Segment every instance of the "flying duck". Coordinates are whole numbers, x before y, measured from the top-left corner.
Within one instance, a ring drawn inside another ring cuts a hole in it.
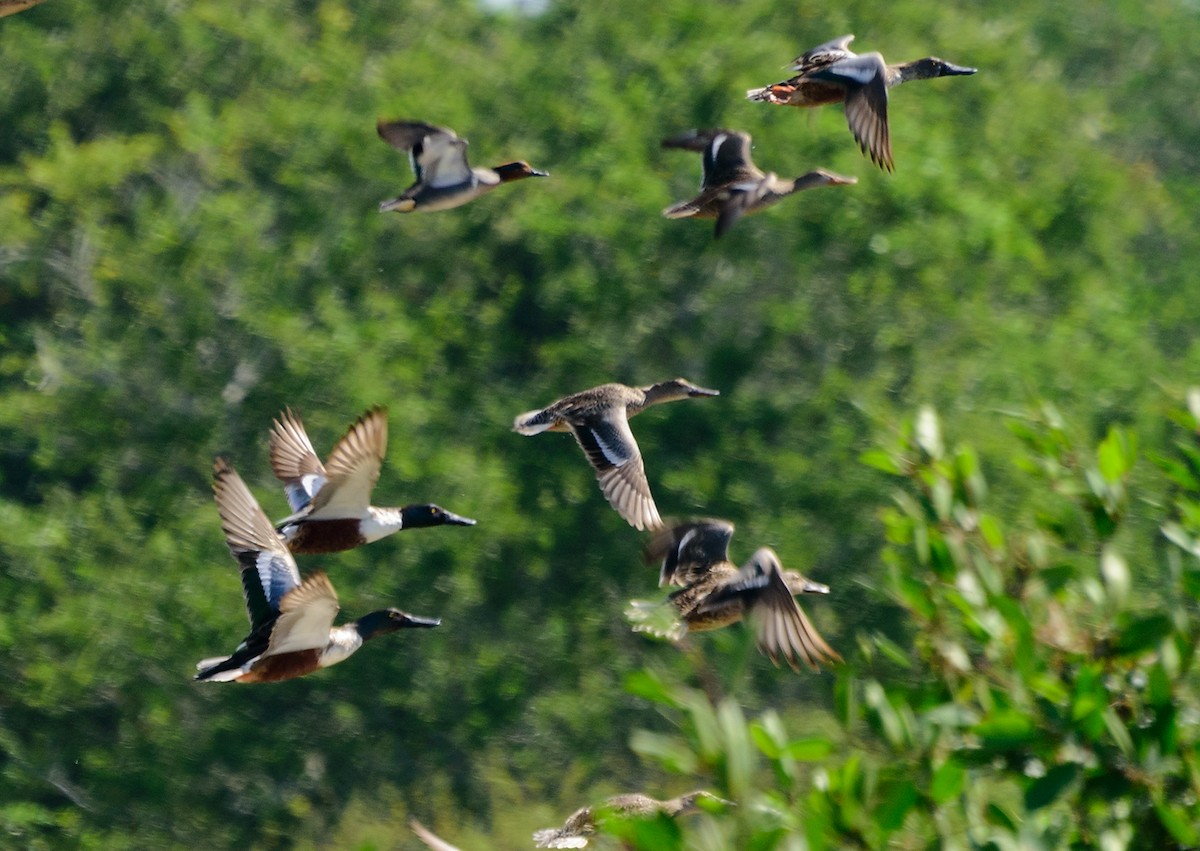
[[[562,827],[537,830],[532,837],[538,848],[582,848],[588,845],[589,837],[595,834],[597,821],[609,815],[624,818],[648,818],[663,813],[673,818],[679,815],[699,811],[698,800],[705,799],[724,805],[733,804],[702,789],[672,799],[661,801],[639,793],[624,794],[608,798],[603,806],[595,808],[585,806],[570,815]]]
[[[546,172],[533,169],[527,162],[517,161],[490,168],[471,168],[466,157],[467,140],[460,138],[453,130],[416,121],[397,120],[377,122],[377,131],[380,137],[394,148],[408,153],[416,181],[398,197],[381,203],[379,212],[439,211],[460,206],[490,191],[500,184],[525,178],[549,176]]]
[[[240,565],[245,602],[252,630],[231,655],[205,659],[198,663],[195,680],[219,682],[275,682],[296,678],[343,661],[373,637],[402,629],[437,627],[441,620],[417,617],[394,608],[375,611],[345,625],[332,626],[340,605],[333,587],[325,574],[318,571],[302,580],[293,557],[238,474],[224,459],[218,458],[214,466],[214,492],[228,548]]]
[[[847,35],[815,47],[793,61],[791,69],[798,73],[789,79],[772,85],[747,91],[747,99],[781,105],[812,107],[844,101],[846,117],[851,131],[863,152],[880,167],[889,172],[894,170],[887,116],[888,89],[912,80],[976,74],[977,69],[955,65],[933,57],[897,64],[887,64],[879,52],[857,55],[848,48],[854,35]]]
[[[545,408],[524,413],[515,418],[513,430],[523,435],[534,435],[546,431],[572,432],[593,466],[606,499],[630,525],[639,530],[657,530],[662,523],[649,488],[640,451],[629,425],[629,419],[652,405],[691,397],[718,396],[720,391],[699,387],[681,377],[642,388],[613,383],[601,385],[563,398]]]
[[[741,216],[762,210],[795,192],[825,186],[854,184],[858,180],[821,169],[816,169],[792,180],[781,179],[774,173],[764,173],[753,164],[750,153],[751,137],[748,133],[731,130],[696,130],[663,140],[662,147],[677,148],[703,153],[703,173],[699,196],[664,209],[663,215],[671,219],[692,217],[716,219],[715,238],[719,238],[735,224]]]
[[[649,632],[678,641],[688,632],[718,629],[748,617],[755,630],[757,647],[777,665],[781,655],[795,671],[801,661],[816,671],[821,663],[841,662],[840,656],[822,639],[792,595],[803,593],[828,594],[829,587],[809,580],[795,571],[785,571],[773,549],[761,547],[740,570],[728,560],[727,546],[735,527],[725,520],[711,519],[676,524],[659,532],[647,548],[647,559],[661,559],[660,584],[683,586],[669,595],[667,602],[674,608],[677,620],[668,627],[660,627],[653,618],[660,604],[634,600],[627,612],[635,630]]]
[[[477,521],[451,513],[434,504],[416,504],[393,509],[370,506],[371,494],[379,476],[387,445],[387,409],[376,406],[358,418],[332,450],[324,466],[318,458],[299,417],[288,408],[274,421],[270,437],[270,456],[273,473],[282,482],[293,514],[279,521],[276,528],[294,553],[325,553],[347,550],[382,538],[404,529],[448,525],[472,526]]]

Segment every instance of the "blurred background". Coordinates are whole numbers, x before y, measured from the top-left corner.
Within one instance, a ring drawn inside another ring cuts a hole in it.
[[[414,815],[468,848],[527,848],[529,833],[609,794],[640,789],[661,797],[721,782],[701,766],[678,770],[630,749],[634,730],[669,733],[678,722],[629,676],[697,685],[752,717],[771,709],[793,731],[871,750],[841,724],[835,685],[886,672],[866,636],[907,653],[915,626],[885,584],[886,514],[896,504],[889,464],[859,458],[898,437],[921,405],[938,411],[947,442],[971,441],[998,512],[1037,524],[1050,491],[1014,462],[1014,421],[1050,401],[1073,439],[1088,447],[1118,428],[1138,435],[1142,456],[1166,453],[1179,437],[1170,419],[1200,367],[1200,245],[1194,230],[1200,195],[1200,21],[1186,2],[889,2],[496,2],[53,0],[0,21],[0,826],[15,848],[419,848],[404,825]],[[194,685],[196,660],[233,649],[247,628],[237,572],[223,541],[209,485],[213,456],[227,455],[273,518],[288,512],[265,452],[271,417],[291,405],[322,454],[372,404],[389,406],[391,439],[375,503],[435,502],[480,521],[477,527],[411,531],[342,555],[299,558],[301,571],[328,570],[348,619],[389,604],[443,620],[441,629],[374,641],[345,665],[275,687]],[[774,669],[743,627],[687,639],[684,651],[631,631],[621,612],[630,598],[658,594],[638,536],[606,504],[573,439],[557,434],[528,439],[510,432],[513,415],[607,380],[642,385],[681,375],[722,395],[655,409],[633,423],[663,516],[721,515],[738,524],[730,553],[740,563],[763,544],[833,592],[805,609],[848,664],[835,674]],[[802,111],[747,102],[743,91],[784,79],[793,56],[847,32],[894,63],[930,55],[981,69],[976,76],[910,84],[891,92],[892,176],[860,156],[839,107]],[[662,137],[714,125],[750,131],[758,166],[789,178],[819,166],[859,177],[858,185],[798,194],[713,242],[711,222],[663,220],[661,209],[696,192],[700,157],[659,147]],[[405,158],[375,137],[377,118],[413,118],[451,127],[468,139],[474,166],[526,159],[552,178],[509,185],[464,208],[430,215],[379,215],[377,205],[413,181]],[[1160,607],[1174,599],[1159,534],[1172,484],[1147,465],[1128,473],[1140,496],[1124,505],[1116,543],[1132,574],[1131,606]]]

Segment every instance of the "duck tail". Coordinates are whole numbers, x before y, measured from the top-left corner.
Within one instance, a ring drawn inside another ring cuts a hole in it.
[[[235,680],[244,673],[239,664],[228,665],[232,658],[231,656],[205,658],[197,664],[198,673],[193,678],[198,681],[226,682]]]
[[[558,418],[548,409],[540,409],[529,411],[517,416],[514,421],[513,430],[524,435],[534,435],[552,429]]]
[[[772,103],[781,105],[788,103],[788,96],[794,91],[793,87],[780,84],[776,84],[769,86],[746,90],[746,98],[751,101]]]
[[[588,841],[587,837],[571,835],[562,829],[551,828],[535,831],[532,838],[537,848],[579,848],[586,847]]]

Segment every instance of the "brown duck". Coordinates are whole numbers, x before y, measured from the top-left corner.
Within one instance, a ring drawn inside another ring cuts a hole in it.
[[[715,238],[720,238],[744,215],[760,211],[797,192],[824,186],[854,184],[858,180],[822,169],[817,169],[790,180],[779,178],[775,173],[764,173],[753,164],[750,153],[751,137],[746,132],[718,129],[693,131],[663,140],[662,147],[683,149],[703,153],[701,193],[691,200],[680,202],[665,209],[662,214],[668,218],[716,218]]]
[[[854,35],[847,35],[815,47],[793,61],[791,69],[797,72],[795,76],[776,84],[747,91],[747,99],[781,105],[812,107],[844,101],[846,117],[851,131],[861,148],[877,165],[889,172],[894,170],[888,122],[888,90],[907,81],[976,74],[977,69],[955,65],[933,56],[901,64],[887,64],[879,52],[857,55],[848,48]]]
[[[748,619],[755,631],[757,647],[777,665],[781,656],[795,671],[801,662],[815,670],[823,663],[841,662],[840,656],[822,639],[794,598],[795,594],[828,594],[829,588],[790,570],[785,571],[773,549],[761,547],[740,570],[728,559],[727,547],[735,527],[725,520],[710,519],[676,524],[659,532],[647,548],[648,559],[661,559],[660,584],[683,586],[669,596],[667,603],[675,609],[676,622],[661,627],[654,616],[662,604],[634,600],[627,613],[636,631],[645,631],[678,641],[690,631],[707,631]]]
[[[624,818],[649,818],[661,813],[673,818],[679,815],[699,811],[697,802],[703,799],[725,805],[733,804],[702,789],[672,799],[661,801],[639,793],[624,794],[608,798],[601,808],[583,807],[569,817],[561,828],[552,828],[536,831],[532,837],[538,848],[582,848],[588,845],[589,837],[595,834],[597,821],[608,815]]]
[[[523,413],[515,418],[513,430],[523,435],[534,435],[546,431],[572,432],[595,470],[605,497],[624,519],[638,530],[655,530],[661,527],[661,521],[646,479],[642,455],[628,423],[629,418],[656,404],[692,397],[718,396],[720,391],[699,387],[680,377],[641,388],[614,383],[601,385],[563,398],[544,408]]]

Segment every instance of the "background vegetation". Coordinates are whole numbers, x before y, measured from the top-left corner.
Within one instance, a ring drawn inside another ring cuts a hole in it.
[[[0,823],[7,841],[22,847],[418,847],[403,825],[414,814],[464,848],[517,848],[581,804],[634,788],[665,796],[705,785],[744,806],[653,831],[641,847],[1165,847],[1197,844],[1195,629],[1200,512],[1195,415],[1183,403],[1200,365],[1200,245],[1193,233],[1200,192],[1200,39],[1194,11],[1177,2],[789,3],[555,3],[529,13],[462,2],[54,0],[0,21]],[[231,647],[245,630],[238,585],[210,497],[211,458],[228,454],[272,516],[286,511],[264,451],[271,416],[293,405],[322,449],[373,403],[389,404],[392,442],[377,497],[381,504],[433,500],[480,520],[479,527],[407,533],[349,554],[301,561],[330,571],[349,616],[390,603],[444,618],[441,630],[373,643],[347,665],[278,687],[202,687],[189,682],[195,660]],[[731,518],[737,559],[765,544],[834,591],[809,613],[848,663],[836,673],[797,676],[771,667],[740,628],[689,640],[685,652],[630,632],[621,609],[654,589],[637,537],[605,504],[572,440],[511,434],[513,414],[605,380],[647,383],[677,374],[722,390],[721,398],[663,407],[636,422],[661,511]],[[847,31],[894,61],[932,54],[982,69],[976,77],[905,86],[891,100],[896,175],[881,174],[859,155],[836,108],[813,114],[746,103],[740,93],[785,76],[779,67],[806,48]],[[662,136],[714,124],[751,131],[759,165],[787,176],[819,165],[860,177],[858,186],[800,195],[712,243],[710,224],[662,220],[659,210],[695,190],[699,158],[658,148]],[[415,117],[456,128],[479,165],[521,157],[553,173],[447,214],[381,217],[374,207],[411,181],[404,160],[373,135],[377,117]]]

